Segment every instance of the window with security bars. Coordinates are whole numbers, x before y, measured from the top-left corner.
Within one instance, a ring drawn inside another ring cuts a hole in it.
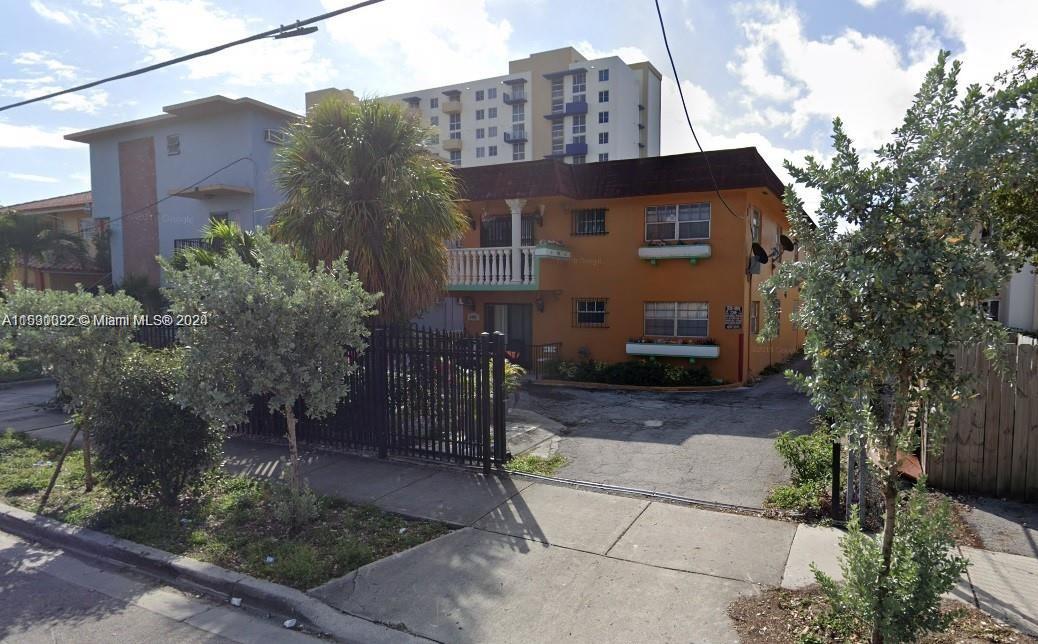
[[[572,211],[572,234],[578,236],[603,235],[607,233],[605,221],[606,209],[582,209]]]
[[[573,327],[605,327],[607,314],[606,307],[607,299],[595,299],[575,298],[573,301]]]
[[[692,302],[646,302],[644,310],[644,335],[649,336],[682,337],[708,337],[708,304]]]
[[[645,241],[664,240],[699,240],[710,239],[710,224],[711,212],[709,203],[699,203],[697,204],[686,204],[651,206],[646,208],[645,229]]]

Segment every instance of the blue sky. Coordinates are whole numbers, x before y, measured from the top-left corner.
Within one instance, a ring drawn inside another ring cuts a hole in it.
[[[589,56],[618,54],[628,62],[649,59],[665,74],[661,152],[668,154],[690,151],[695,147],[684,123],[651,0],[390,0],[326,22],[314,36],[251,44],[185,64],[74,95],[0,113],[0,203],[8,204],[89,189],[88,146],[64,141],[61,134],[160,113],[162,106],[212,94],[252,97],[301,112],[304,92],[328,86],[349,87],[363,95],[390,93],[507,73],[507,60],[570,44]],[[695,124],[706,148],[755,145],[782,177],[781,160],[828,154],[831,118],[841,115],[862,150],[874,149],[894,126],[941,47],[964,61],[964,80],[983,82],[1008,65],[1010,52],[1021,43],[1035,46],[1034,25],[1038,25],[1038,0],[831,0],[661,0],[668,31]],[[0,28],[0,101],[4,103],[120,72],[351,4],[348,0],[30,0],[6,0]]]

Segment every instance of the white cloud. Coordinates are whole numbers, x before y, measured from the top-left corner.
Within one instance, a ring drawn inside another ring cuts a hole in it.
[[[907,8],[940,18],[945,32],[961,41],[965,49],[956,56],[963,60],[962,77],[964,81],[986,83],[1011,64],[1011,52],[1025,44],[1035,47],[1038,43],[1035,27],[1038,23],[1038,3],[1033,0],[1000,0],[995,8],[992,4],[973,0],[906,0]]]
[[[637,47],[631,46],[623,46],[611,49],[603,50],[597,49],[588,41],[581,41],[572,46],[580,53],[590,60],[612,57],[619,57],[626,63],[630,64],[643,61],[648,61],[649,57],[644,51]]]
[[[60,61],[51,53],[43,51],[27,51],[20,53],[13,58],[13,62],[25,76],[15,78],[0,79],[0,95],[22,100],[58,91],[80,77],[78,67]],[[108,105],[108,93],[104,90],[95,89],[73,94],[68,94],[47,100],[43,104],[55,111],[73,111],[93,114]]]
[[[351,87],[362,94],[374,91],[403,91],[507,74],[507,61],[511,58],[508,44],[513,29],[507,20],[494,20],[488,13],[485,0],[396,0],[360,9],[322,24],[336,42],[348,44],[364,59],[353,63],[359,66],[374,67],[379,71],[380,87]],[[322,4],[328,9],[342,7],[341,0],[322,0]],[[346,85],[350,85],[349,70],[344,70],[341,74]]]
[[[871,9],[877,6],[881,0],[855,0],[858,4],[866,8]]]
[[[40,148],[59,149],[83,149],[83,144],[65,140],[63,135],[76,131],[72,128],[61,128],[50,130],[43,129],[39,127],[30,125],[17,125],[0,122],[0,149],[36,149]]]
[[[835,37],[814,40],[805,35],[799,14],[793,9],[762,1],[738,12],[748,43],[737,51],[741,63],[729,66],[739,77],[749,102],[760,105],[760,101],[778,104],[781,111],[771,115],[787,118],[793,133],[799,132],[814,119],[827,121],[838,115],[843,119],[848,133],[859,147],[869,149],[881,145],[900,121],[926,71],[935,60],[937,46],[932,33],[916,30],[907,60],[901,53],[897,45],[888,39],[847,29]]]
[[[49,6],[40,0],[31,0],[30,6],[38,15],[47,20],[67,27],[84,28],[97,34],[102,28],[113,26],[107,18],[66,8],[57,8]],[[102,5],[88,0],[84,0],[84,4],[96,9],[100,9]]]
[[[31,8],[40,16],[48,20],[67,26],[73,23],[72,17],[68,14],[59,10],[53,9],[47,6],[39,0],[32,0],[30,3]]]
[[[263,29],[254,19],[220,9],[206,0],[119,0],[119,5],[129,24],[122,29],[139,46],[147,50],[147,62],[156,62],[245,37]],[[332,73],[332,61],[316,54],[314,36],[274,41],[268,38],[183,63],[189,79],[220,79],[236,85],[252,86],[266,84],[289,85],[311,85],[326,81]]]
[[[5,172],[4,175],[8,178],[16,180],[40,183],[58,183],[59,179],[53,177],[41,175],[15,172]]]

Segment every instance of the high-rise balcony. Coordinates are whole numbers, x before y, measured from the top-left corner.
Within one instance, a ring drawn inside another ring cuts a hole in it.
[[[441,109],[443,113],[447,114],[460,113],[462,110],[462,104],[460,100],[447,100],[441,101]]]
[[[443,144],[442,145],[444,150],[449,152],[454,151],[458,151],[462,150],[462,138],[448,138],[443,140]]]
[[[587,143],[568,143],[565,147],[565,155],[587,155],[588,147]]]
[[[508,105],[525,102],[527,99],[526,93],[522,89],[518,89],[512,92],[502,92],[502,101]]]
[[[565,261],[570,259],[570,251],[557,243],[541,242],[535,245],[526,245],[515,248],[507,247],[464,248],[450,249],[448,256],[448,290],[459,291],[502,290],[536,290],[541,287],[541,277],[540,264],[542,260],[556,260]]]
[[[528,139],[525,129],[517,128],[510,131],[505,131],[503,135],[503,139],[505,143],[519,143],[526,142]]]
[[[570,102],[565,104],[565,115],[587,114],[588,110],[588,103],[584,100],[579,102]]]

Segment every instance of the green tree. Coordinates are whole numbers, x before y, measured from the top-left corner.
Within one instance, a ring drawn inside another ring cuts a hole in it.
[[[349,102],[330,98],[310,111],[306,119],[289,129],[287,144],[279,150],[276,164],[277,184],[286,198],[275,210],[271,230],[274,239],[293,243],[313,265],[331,262],[347,251],[351,268],[356,271],[368,292],[383,292],[378,314],[385,321],[406,322],[435,302],[444,289],[447,276],[447,241],[459,237],[468,225],[457,204],[459,187],[447,163],[422,148],[428,132],[401,107],[376,101]]]
[[[189,256],[197,263],[205,264],[210,266],[214,265],[217,255],[221,253],[232,252],[237,254],[242,260],[251,265],[256,266],[255,245],[255,233],[241,229],[237,223],[216,219],[212,219],[202,230],[202,238],[208,247],[191,247],[180,249],[174,259],[173,266],[179,269],[186,267]]]
[[[286,417],[293,490],[301,491],[294,405],[302,400],[308,417],[318,418],[331,414],[347,392],[346,377],[358,367],[346,358],[345,348],[366,349],[365,319],[373,314],[377,297],[364,291],[356,275],[348,269],[345,257],[313,270],[293,256],[290,247],[273,243],[265,233],[254,234],[253,265],[235,253],[219,253],[209,265],[190,255],[181,271],[164,261],[168,287],[164,291],[175,314],[199,318],[204,324],[181,327],[179,332],[186,349],[177,398],[206,420],[228,427],[245,421],[254,397],[267,397],[269,411]]]
[[[71,258],[84,263],[88,257],[85,243],[80,235],[63,231],[51,218],[40,215],[18,214],[10,211],[0,214],[0,257],[6,258],[8,272],[12,256],[21,268],[21,282],[24,286],[28,280],[29,263],[33,260],[44,260],[54,258]]]
[[[1004,184],[1004,168],[1027,136],[1034,145],[1034,125],[1025,121],[1036,91],[1034,55],[1020,51],[1017,68],[984,90],[973,85],[960,92],[957,63],[950,65],[945,51],[927,76],[890,143],[877,150],[873,162],[862,161],[837,118],[834,122],[834,157],[827,166],[810,157],[802,167],[785,164],[797,183],[822,192],[816,227],[803,213],[802,203],[791,186],[786,194],[785,205],[792,218],[792,229],[803,250],[800,261],[785,263],[765,285],[769,314],[763,338],[774,336],[778,291],[799,286],[801,303],[797,321],[808,330],[805,352],[814,365],[811,374],[794,377],[842,435],[865,439],[876,456],[884,500],[884,527],[872,593],[871,641],[881,642],[902,631],[892,625],[888,609],[904,584],[894,560],[898,509],[897,451],[912,452],[925,421],[929,445],[939,445],[954,406],[968,396],[969,383],[956,370],[955,353],[960,346],[983,343],[992,358],[1005,340],[1005,330],[986,319],[979,308],[1021,264],[1020,254],[999,238],[1006,212],[999,206],[998,191]]]
[[[86,471],[85,486],[88,492],[94,487],[90,459],[92,425],[106,382],[104,377],[133,347],[131,320],[142,312],[140,303],[123,293],[92,295],[78,287],[76,292],[30,290],[16,285],[4,304],[2,332],[5,346],[20,355],[31,357],[39,362],[44,373],[56,380],[59,395],[67,400],[72,412],[74,430],[39,507],[44,508],[65,455],[77,433],[82,433]]]

